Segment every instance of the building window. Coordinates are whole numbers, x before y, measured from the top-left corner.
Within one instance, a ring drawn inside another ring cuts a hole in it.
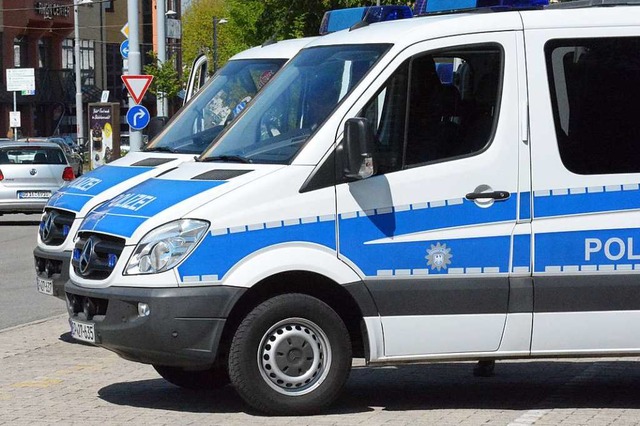
[[[80,40],[80,65],[83,85],[95,85],[95,42],[92,40]],[[62,46],[62,69],[75,69],[74,40],[72,39],[64,39]]]
[[[19,68],[23,66],[26,66],[27,62],[27,40],[26,36],[20,36],[15,38],[14,39],[14,64],[13,64],[15,68]]]
[[[42,38],[38,40],[38,52],[39,68],[51,68],[51,53],[52,47],[50,38]]]
[[[105,11],[108,12],[114,12],[114,0],[106,0],[104,1],[105,7]]]

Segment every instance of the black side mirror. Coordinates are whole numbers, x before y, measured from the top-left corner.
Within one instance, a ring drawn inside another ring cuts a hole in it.
[[[343,146],[344,160],[343,173],[345,177],[355,179],[365,179],[373,175],[375,171],[373,158],[374,144],[374,137],[372,129],[368,119],[361,117],[347,119],[344,130],[344,139]]]
[[[148,142],[154,139],[156,135],[160,133],[165,126],[169,119],[168,117],[160,116],[155,116],[157,117],[152,117],[148,125],[146,130],[146,134],[148,137]]]

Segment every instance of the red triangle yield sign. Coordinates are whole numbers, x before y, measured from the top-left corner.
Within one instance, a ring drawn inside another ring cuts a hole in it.
[[[141,102],[153,79],[153,75],[122,75],[121,78],[125,85],[130,95],[133,99],[136,104],[138,104]]]

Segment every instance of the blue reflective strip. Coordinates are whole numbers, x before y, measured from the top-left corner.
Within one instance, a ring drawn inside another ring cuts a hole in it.
[[[103,214],[105,215],[89,214],[82,224],[79,231],[84,232],[89,231],[125,237],[131,237],[140,225],[141,225],[148,219],[147,217],[125,216]]]
[[[48,201],[47,207],[53,207],[78,212],[82,209],[87,202],[100,193],[112,187],[153,169],[152,167],[139,167],[117,166],[105,165],[87,173],[59,189]],[[83,187],[83,183],[93,182],[94,184]]]
[[[513,253],[512,272],[525,272],[525,268],[528,272],[530,268],[531,250],[531,236],[527,234],[528,235],[515,235],[513,245]]]
[[[522,220],[526,220],[531,219],[531,199],[530,201],[531,193],[529,192],[521,192],[520,195],[520,209],[519,218]]]
[[[605,187],[601,186],[586,188],[563,189],[550,191],[536,191],[534,198],[534,214],[536,218],[614,211],[640,209],[640,189],[638,184],[631,185],[613,185]]]
[[[81,225],[79,231],[92,231],[127,237],[132,236],[139,226],[149,218],[180,202],[184,201],[205,191],[226,183],[226,181],[193,181],[169,180],[152,178],[134,187],[90,212]],[[144,202],[127,204],[127,200],[136,199],[144,196]],[[123,201],[122,197],[129,197]]]
[[[539,234],[535,234],[535,272],[579,272],[638,269],[640,265],[640,229],[616,229],[612,230],[599,230],[564,232]]]
[[[237,263],[246,257],[264,248],[277,244],[287,242],[298,242],[315,243],[336,250],[335,220],[301,224],[300,220],[297,225],[285,226],[283,221],[277,228],[265,228],[253,231],[248,231],[249,227],[228,229],[226,234],[212,236],[210,232],[196,249],[178,268],[179,275],[183,281],[185,276],[191,277],[196,276],[211,276],[216,275],[221,278]]]

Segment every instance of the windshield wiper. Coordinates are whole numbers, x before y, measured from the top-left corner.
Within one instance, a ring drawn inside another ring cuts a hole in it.
[[[200,160],[202,162],[213,162],[218,161],[227,162],[250,163],[253,161],[249,159],[241,156],[233,155],[223,155],[219,156],[207,157]]]
[[[166,147],[152,147],[150,148],[146,148],[142,151],[149,152],[166,152],[173,153],[177,152],[172,148]]]

